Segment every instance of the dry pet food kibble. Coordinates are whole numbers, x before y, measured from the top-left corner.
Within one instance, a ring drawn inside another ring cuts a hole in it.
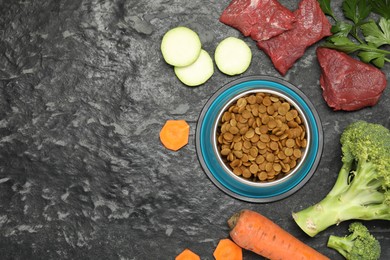
[[[267,182],[282,178],[291,172],[296,166],[303,155],[304,149],[307,145],[306,132],[303,120],[296,109],[287,101],[283,98],[269,93],[259,93],[261,92],[246,95],[240,98],[234,103],[228,107],[226,111],[222,114],[218,129],[217,136],[219,151],[222,157],[234,174],[256,182]]]

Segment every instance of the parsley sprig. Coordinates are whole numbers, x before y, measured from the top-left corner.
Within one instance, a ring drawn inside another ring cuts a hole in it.
[[[333,35],[327,38],[324,46],[348,53],[357,53],[358,57],[364,62],[371,63],[380,68],[384,66],[385,62],[390,62],[390,0],[344,0],[342,4],[342,11],[346,20],[339,20],[335,15],[331,7],[331,0],[318,0],[324,13],[332,18],[336,22],[332,27]],[[380,15],[379,21],[375,21],[369,17],[373,13]]]

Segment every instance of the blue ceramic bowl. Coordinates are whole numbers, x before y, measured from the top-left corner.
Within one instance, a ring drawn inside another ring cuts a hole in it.
[[[224,86],[213,95],[205,105],[201,113],[197,124],[196,135],[196,147],[199,160],[205,172],[214,184],[223,191],[231,196],[245,201],[254,202],[269,202],[282,199],[292,194],[302,187],[311,177],[314,173],[317,167],[321,157],[323,145],[323,134],[320,119],[314,107],[305,95],[297,88],[290,83],[278,78],[266,76],[250,76],[233,81]],[[239,98],[250,93],[255,93],[257,92],[265,92],[280,96],[287,100],[296,108],[303,119],[306,129],[306,133],[307,145],[299,162],[292,172],[280,179],[270,182],[264,183],[251,181],[235,175],[227,166],[220,157],[217,145],[217,133],[218,123],[224,111],[234,102]]]

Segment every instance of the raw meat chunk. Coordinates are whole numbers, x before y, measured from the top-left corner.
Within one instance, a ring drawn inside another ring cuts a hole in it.
[[[237,29],[245,36],[249,36],[256,41],[266,40],[292,28],[295,20],[293,13],[288,9],[280,4],[277,0],[233,0],[223,12],[220,18],[220,21],[225,24]]]
[[[294,28],[283,33],[266,41],[257,42],[258,47],[264,51],[271,59],[276,69],[283,75],[292,67],[296,60],[302,57],[307,47],[315,43],[324,37],[331,35],[331,25],[321,9],[317,0],[302,0],[299,5],[299,8],[294,12],[296,20]]]
[[[382,71],[372,65],[367,64],[355,59],[348,55],[342,52],[327,48],[321,47],[317,49],[317,56],[321,69],[322,73],[320,77],[320,83],[323,90],[323,96],[328,105],[334,110],[341,110],[350,111],[357,110],[369,106],[374,106],[378,101],[387,84],[386,77]]]

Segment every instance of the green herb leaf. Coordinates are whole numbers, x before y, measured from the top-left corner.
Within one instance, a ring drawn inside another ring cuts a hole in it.
[[[359,45],[351,41],[348,37],[343,36],[337,37],[339,36],[331,36],[333,37],[328,37],[328,41],[323,45],[326,47],[336,49],[347,53],[351,53],[356,51],[359,50]]]
[[[373,21],[371,21],[362,25],[361,24],[361,29],[366,41],[372,44],[377,47],[387,44],[390,44],[390,19],[386,20],[385,18],[381,18],[379,21],[379,26]]]
[[[384,66],[385,58],[385,54],[375,52],[363,51],[362,51],[358,53],[359,58],[363,61],[363,62],[368,63],[372,62],[374,64],[378,67],[382,68]]]
[[[373,12],[378,14],[385,18],[386,19],[390,19],[390,0],[370,0],[370,4]]]
[[[344,22],[340,21],[342,22],[337,22],[336,24],[332,26],[331,33],[332,31],[333,36],[341,37],[342,36],[347,37],[351,30],[352,30],[353,26],[349,23]]]
[[[325,14],[331,16],[335,21],[336,19],[333,12],[331,8],[331,0],[318,0],[319,3],[321,8],[324,13]]]
[[[385,61],[385,56],[383,55],[377,58],[372,60],[372,63],[379,68],[383,68]]]
[[[342,6],[345,17],[349,19],[354,22],[355,25],[359,25],[363,20],[367,18],[371,11],[371,7],[368,1],[369,0],[344,0],[342,4]]]
[[[342,7],[344,17],[353,22],[336,20],[333,12],[331,8],[331,0],[318,0],[324,13],[333,17],[336,23],[332,27],[331,31],[333,35],[328,37],[323,46],[341,51],[347,53],[356,53],[362,62],[371,63],[380,68],[382,68],[386,62],[390,62],[390,51],[386,48],[379,48],[384,45],[390,45],[390,0],[343,0]],[[366,21],[372,11],[382,16],[377,23],[374,21]]]

